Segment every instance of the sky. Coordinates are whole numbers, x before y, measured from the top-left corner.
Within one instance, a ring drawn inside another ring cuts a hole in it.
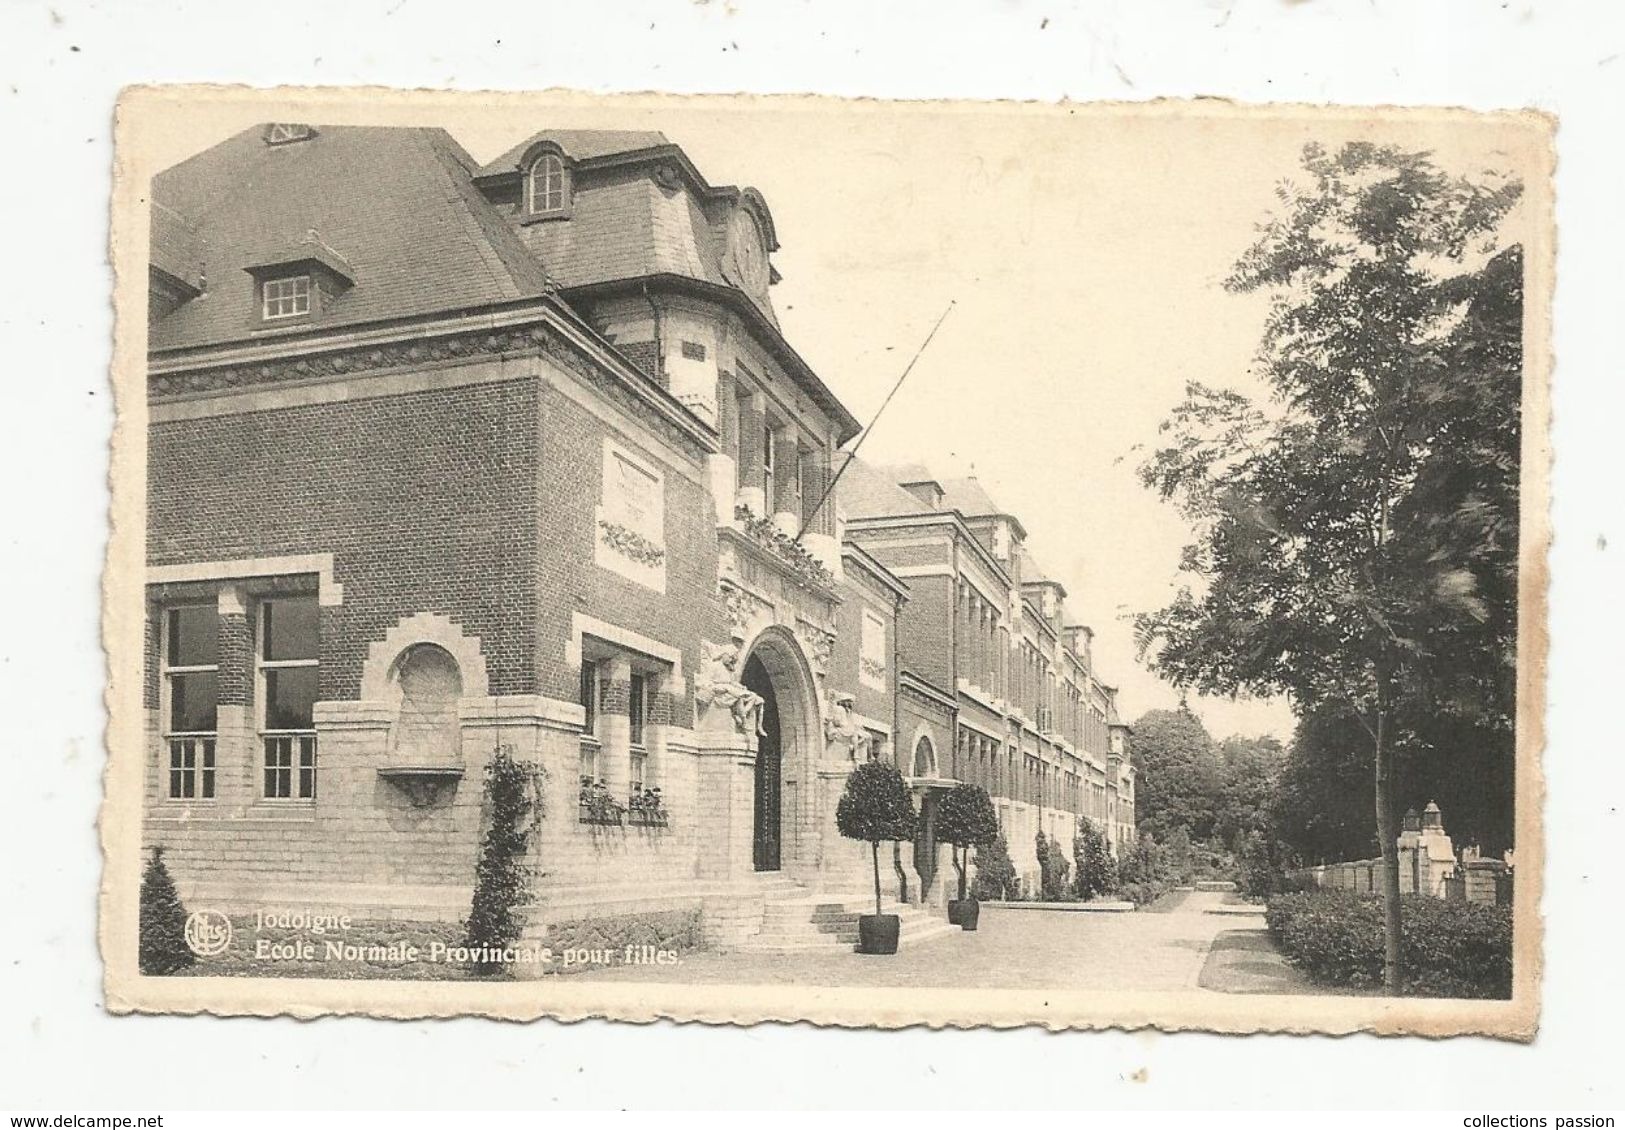
[[[860,449],[873,463],[925,462],[943,479],[974,474],[1004,509],[1022,519],[1036,560],[1068,589],[1068,618],[1094,627],[1096,670],[1118,690],[1124,718],[1178,705],[1182,695],[1136,660],[1131,617],[1164,605],[1182,584],[1177,562],[1190,532],[1174,509],[1138,483],[1136,469],[1190,379],[1262,394],[1251,367],[1268,301],[1224,292],[1222,281],[1272,208],[1276,183],[1296,173],[1303,144],[1367,137],[1430,150],[1445,168],[1472,173],[1523,158],[1505,126],[1431,113],[1400,122],[1279,111],[1245,114],[1225,105],[1143,106],[1132,112],[1097,107],[750,98],[723,99],[562,96],[481,104],[477,96],[368,107],[330,97],[271,111],[240,93],[206,105],[191,97],[140,156],[159,169],[251,124],[271,120],[443,125],[482,162],[542,128],[658,129],[682,147],[710,183],[756,186],[769,204],[779,241],[772,298],[787,339],[862,422],[868,422],[937,319],[953,304],[945,323]],[[1285,699],[1230,700],[1191,695],[1188,702],[1217,739],[1233,734],[1290,736],[1294,719]]]

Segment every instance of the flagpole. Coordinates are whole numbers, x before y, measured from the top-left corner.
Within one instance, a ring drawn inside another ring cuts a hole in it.
[[[806,515],[794,539],[794,543],[799,543],[807,528],[825,503],[831,496],[840,478],[855,459],[857,453],[887,407],[895,396],[925,350],[929,345],[953,308],[956,300],[951,300],[907,365],[868,424],[863,430],[852,450],[847,453],[845,461],[830,480],[812,510]]]

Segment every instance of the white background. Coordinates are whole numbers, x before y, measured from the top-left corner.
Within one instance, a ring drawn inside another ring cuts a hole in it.
[[[4,507],[0,679],[6,725],[0,775],[0,1108],[153,1110],[174,1107],[708,1105],[1446,1106],[1476,1110],[1620,1106],[1620,792],[1621,484],[1622,164],[1625,26],[1617,3],[1173,2],[1158,4],[771,4],[760,1],[615,5],[371,3],[8,3],[0,4],[0,177]],[[105,256],[111,107],[121,85],[154,80],[529,89],[816,92],[863,96],[1112,99],[1208,94],[1250,99],[1546,108],[1561,116],[1552,551],[1546,1012],[1534,1047],[1489,1042],[1126,1034],[820,1032],[805,1026],[734,1029],[538,1024],[111,1018],[102,1013],[94,928],[100,860],[95,828],[103,763],[98,591],[105,532],[110,280]]]

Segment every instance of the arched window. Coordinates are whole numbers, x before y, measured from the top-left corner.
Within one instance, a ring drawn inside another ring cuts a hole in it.
[[[565,211],[568,200],[567,169],[561,157],[553,153],[544,153],[533,162],[530,169],[528,188],[528,212],[533,215],[557,214]]]
[[[396,665],[396,682],[400,699],[392,742],[395,763],[407,765],[442,764],[461,760],[461,733],[457,703],[462,695],[463,683],[458,665],[449,652],[434,644],[416,644],[405,651]]]
[[[922,734],[917,740],[914,751],[913,766],[913,776],[923,778],[935,778],[937,774],[936,756],[933,742],[929,736]]]

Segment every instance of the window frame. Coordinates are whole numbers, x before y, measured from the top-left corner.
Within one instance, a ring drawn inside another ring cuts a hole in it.
[[[765,515],[771,516],[775,508],[775,481],[776,467],[775,463],[776,429],[764,415],[763,419],[762,440],[763,508]]]
[[[602,750],[599,734],[599,721],[601,717],[602,684],[600,660],[583,658],[578,693],[584,711],[580,750],[578,757],[578,777],[583,784],[591,784],[601,779],[599,760]]]
[[[306,272],[264,278],[260,280],[261,320],[265,322],[282,322],[311,316],[315,309],[316,287],[312,273]],[[288,308],[272,312],[273,303],[288,303]],[[273,288],[287,287],[289,292],[273,294]]]
[[[216,598],[178,601],[161,605],[159,649],[160,687],[160,732],[167,754],[164,800],[171,802],[191,803],[216,801],[218,795],[219,677],[219,642],[220,620]],[[173,728],[174,678],[192,674],[214,674],[216,678],[215,705],[215,728],[211,730],[177,730]],[[215,662],[211,664],[171,664],[171,652],[179,622],[178,614],[182,608],[206,608],[212,612],[216,636]]]
[[[526,217],[531,219],[560,218],[569,215],[573,188],[570,167],[562,153],[549,149],[538,153],[527,165],[524,188],[524,209]],[[557,203],[548,204],[555,198]]]
[[[268,672],[312,668],[320,671],[320,600],[316,592],[263,595],[255,601],[253,652],[254,660],[256,732],[259,740],[261,769],[257,799],[263,803],[305,805],[313,804],[318,795],[318,763],[317,736],[313,719],[310,728],[272,727],[268,725],[270,704]],[[316,621],[316,655],[310,658],[272,659],[267,657],[270,636],[267,623],[271,607],[278,602],[309,600],[315,607]]]

